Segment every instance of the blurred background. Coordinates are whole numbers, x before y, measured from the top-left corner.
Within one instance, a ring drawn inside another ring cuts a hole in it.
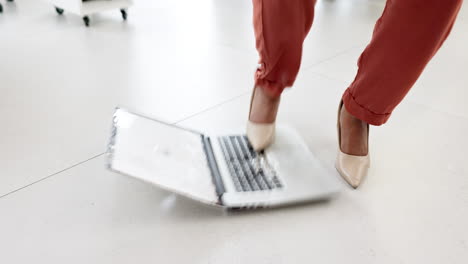
[[[112,114],[118,105],[177,124],[208,132],[245,125],[257,59],[252,22],[252,4],[250,0],[137,0],[130,6],[128,1],[116,0],[87,1],[73,0],[0,0],[3,10],[0,17],[0,263],[149,263],[311,263],[467,263],[468,259],[468,139],[468,88],[468,9],[463,6],[451,35],[387,125],[371,130],[372,167],[367,179],[358,190],[350,190],[343,181],[344,192],[331,202],[283,209],[231,214],[190,201],[138,181],[106,171],[104,164]],[[318,0],[314,25],[304,45],[304,55],[300,72],[294,88],[285,92],[278,120],[296,127],[318,157],[327,167],[332,168],[337,148],[335,131],[337,106],[341,95],[354,78],[358,57],[370,39],[375,22],[382,15],[385,0]],[[92,9],[100,11],[87,16]]]

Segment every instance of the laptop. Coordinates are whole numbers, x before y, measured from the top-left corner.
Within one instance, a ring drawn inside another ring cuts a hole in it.
[[[232,209],[272,207],[329,199],[339,191],[339,183],[333,171],[325,169],[319,161],[308,148],[303,140],[295,130],[289,127],[278,127],[274,144],[260,153],[255,152],[244,134],[236,133],[217,135],[209,135],[134,113],[122,108],[117,108],[113,117],[112,132],[108,146],[108,168],[113,171],[139,179],[200,202]]]

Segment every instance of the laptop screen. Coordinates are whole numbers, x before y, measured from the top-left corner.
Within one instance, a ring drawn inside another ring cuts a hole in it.
[[[112,134],[108,150],[109,158],[109,168],[120,173],[134,177],[197,200],[208,203],[214,203],[218,201],[205,154],[201,134],[156,120],[132,113],[123,109],[117,109],[114,115]]]

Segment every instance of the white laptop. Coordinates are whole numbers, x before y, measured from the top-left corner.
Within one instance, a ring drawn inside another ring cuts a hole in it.
[[[108,149],[108,168],[116,172],[137,178],[173,192],[204,203],[235,209],[244,208],[273,207],[328,199],[338,192],[340,186],[332,170],[326,170],[311,152],[296,131],[287,127],[278,127],[275,142],[262,153],[256,153],[252,148],[246,136],[241,134],[223,135],[207,135],[130,112],[118,107],[114,113],[112,133]]]

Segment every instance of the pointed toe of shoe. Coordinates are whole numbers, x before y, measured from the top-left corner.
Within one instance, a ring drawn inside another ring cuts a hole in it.
[[[265,149],[273,143],[275,134],[275,123],[267,124],[259,123],[255,123],[248,120],[247,127],[247,136],[252,146],[256,151],[260,151]]]
[[[350,184],[353,188],[357,188],[363,180],[367,175],[370,164],[370,160],[369,155],[365,156],[356,156],[343,153],[343,152],[339,151],[335,166],[338,171],[344,180]]]

